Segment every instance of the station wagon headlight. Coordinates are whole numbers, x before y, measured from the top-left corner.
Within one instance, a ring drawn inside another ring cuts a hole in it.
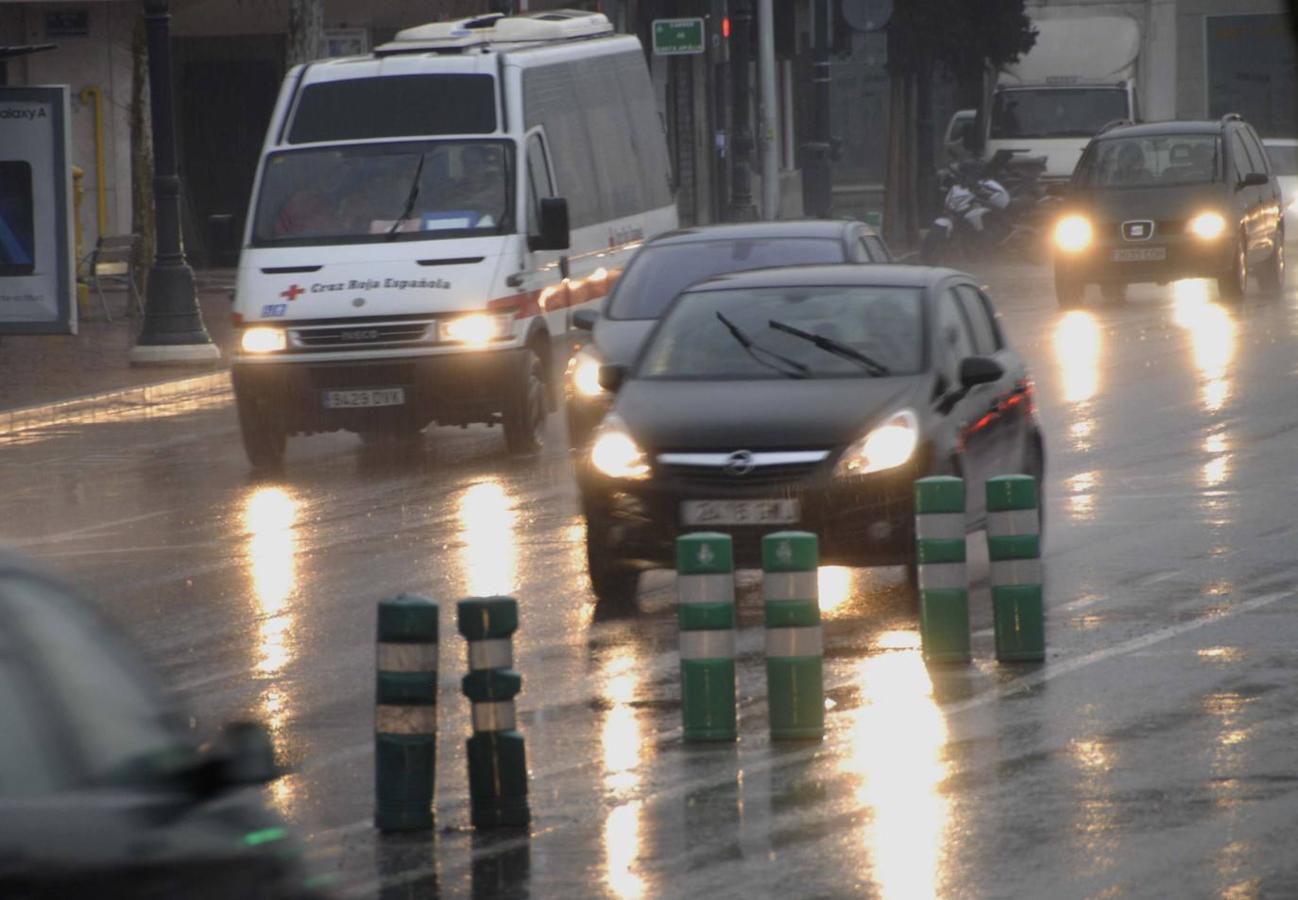
[[[1056,224],[1054,231],[1054,242],[1063,251],[1073,253],[1080,252],[1091,244],[1093,237],[1093,230],[1091,224],[1085,217],[1078,215],[1069,215],[1060,219]]]
[[[836,477],[849,477],[865,475],[899,467],[911,459],[919,443],[919,429],[917,416],[912,410],[906,409],[895,413],[847,448],[836,466],[835,473]]]
[[[285,330],[279,328],[258,326],[248,328],[243,332],[240,341],[240,345],[243,352],[251,354],[262,354],[283,351],[287,346]]]
[[[599,382],[599,374],[603,361],[596,351],[588,346],[578,351],[573,357],[569,367],[569,376],[576,393],[582,397],[591,398],[607,394]]]
[[[1215,212],[1204,212],[1191,219],[1187,229],[1197,237],[1204,240],[1213,240],[1221,236],[1225,229],[1226,225],[1225,219],[1219,214]]]
[[[649,476],[650,468],[643,452],[630,434],[621,418],[615,415],[608,415],[596,431],[589,453],[590,462],[595,469],[610,478],[630,480],[643,480]]]
[[[513,314],[489,314],[477,313],[447,320],[442,325],[442,338],[447,341],[481,346],[496,340],[513,336]]]

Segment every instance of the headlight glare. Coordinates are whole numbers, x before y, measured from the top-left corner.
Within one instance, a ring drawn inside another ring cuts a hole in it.
[[[484,345],[494,340],[511,336],[513,327],[511,315],[475,313],[448,320],[443,323],[443,340],[473,345]]]
[[[1226,225],[1224,218],[1216,212],[1203,212],[1189,221],[1189,230],[1197,237],[1204,240],[1212,240],[1221,236],[1225,229]]]
[[[599,383],[599,374],[602,362],[598,354],[589,347],[585,347],[574,356],[570,370],[570,375],[575,392],[582,397],[591,398],[603,395],[607,393]]]
[[[1091,224],[1085,217],[1078,215],[1069,215],[1060,219],[1056,224],[1054,232],[1054,239],[1057,246],[1063,251],[1072,253],[1079,252],[1089,246],[1093,238],[1093,230]]]
[[[240,342],[241,349],[246,353],[255,354],[261,354],[281,351],[286,348],[286,334],[283,329],[263,326],[249,327],[243,331]]]
[[[648,477],[650,469],[644,454],[631,436],[620,418],[612,415],[607,417],[597,430],[591,444],[590,461],[593,467],[606,476],[617,479],[640,480]]]
[[[860,476],[900,467],[911,459],[919,443],[918,418],[912,410],[906,409],[896,413],[871,430],[863,437],[849,446],[840,459],[834,474],[841,477]]]

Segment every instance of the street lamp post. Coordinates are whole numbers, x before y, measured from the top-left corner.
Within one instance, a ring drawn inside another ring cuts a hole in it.
[[[752,57],[752,33],[754,14],[753,0],[738,0],[732,19],[733,35],[732,46],[733,90],[732,94],[733,128],[732,180],[729,219],[733,221],[751,221],[758,218],[752,194],[752,176],[754,144],[751,122],[751,84],[749,68]]]
[[[830,34],[830,3],[826,0],[817,0],[814,9],[813,70],[813,107],[814,111],[812,140],[805,143],[804,200],[807,215],[826,219],[832,216],[832,144],[830,120],[831,85]]]
[[[196,298],[193,273],[184,256],[180,231],[180,180],[177,172],[172,89],[169,28],[170,16],[168,0],[144,0],[148,50],[150,96],[155,174],[156,254],[149,274],[143,327],[130,356],[131,365],[183,365],[209,362],[220,358],[220,351],[212,342],[204,326]]]

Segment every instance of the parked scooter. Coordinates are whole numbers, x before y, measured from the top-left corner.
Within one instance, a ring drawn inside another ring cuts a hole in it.
[[[990,256],[1017,256],[1033,262],[1044,262],[1048,250],[1045,238],[1049,220],[1057,199],[1047,195],[1040,183],[1040,174],[1044,169],[1044,158],[1015,159],[1011,151],[1001,150],[985,163],[974,161],[957,162],[939,172],[939,183],[945,192],[944,210],[924,235],[920,249],[922,260],[932,266]]]

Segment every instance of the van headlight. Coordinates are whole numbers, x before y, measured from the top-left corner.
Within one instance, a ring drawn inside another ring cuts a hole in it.
[[[1093,239],[1093,229],[1090,222],[1084,217],[1080,215],[1069,215],[1060,219],[1056,224],[1054,231],[1054,240],[1057,247],[1066,252],[1075,253],[1086,249],[1091,243]]]
[[[841,457],[835,469],[835,477],[849,477],[865,475],[899,467],[911,459],[919,443],[919,431],[917,415],[911,410],[904,408],[886,419],[848,447]]]
[[[1188,230],[1197,237],[1204,240],[1213,240],[1221,236],[1225,229],[1226,225],[1225,219],[1218,213],[1209,211],[1202,213],[1192,218],[1188,224]]]
[[[578,351],[573,357],[568,368],[569,377],[576,394],[586,398],[593,398],[609,393],[599,384],[599,373],[604,360],[591,346],[587,345]]]
[[[263,354],[283,351],[287,345],[285,329],[262,326],[255,326],[244,329],[240,341],[240,345],[243,352],[251,354]]]
[[[513,337],[513,314],[493,314],[477,313],[446,320],[442,324],[442,339],[446,341],[482,346],[499,339]]]
[[[643,480],[649,476],[650,468],[643,452],[630,434],[621,418],[614,414],[609,414],[597,429],[593,438],[589,453],[590,462],[595,469],[611,478],[629,480]]]

